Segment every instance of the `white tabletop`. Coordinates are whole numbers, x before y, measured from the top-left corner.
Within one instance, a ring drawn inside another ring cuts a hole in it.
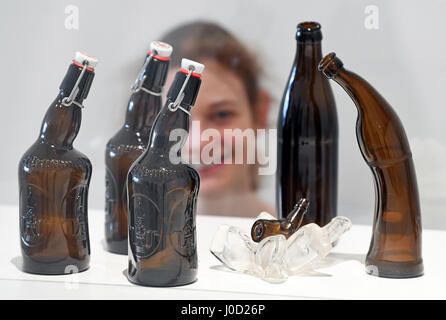
[[[1,221],[0,226],[0,299],[157,299],[315,299],[445,299],[446,276],[444,271],[446,264],[446,252],[444,248],[446,237],[446,231],[423,230],[423,252],[425,275],[415,279],[387,279],[366,275],[363,263],[369,244],[371,233],[371,226],[354,225],[328,257],[328,267],[321,269],[311,276],[294,276],[280,284],[271,284],[249,275],[233,273],[225,269],[209,252],[210,241],[219,224],[230,224],[249,230],[253,220],[238,218],[198,216],[197,221],[199,263],[198,281],[190,285],[172,288],[153,288],[136,286],[128,282],[124,274],[127,264],[127,257],[106,252],[102,246],[104,226],[104,212],[97,210],[90,210],[89,215],[91,248],[92,253],[90,269],[78,274],[55,276],[42,276],[23,273],[17,267],[20,261],[20,248],[18,224],[18,207],[0,206]]]

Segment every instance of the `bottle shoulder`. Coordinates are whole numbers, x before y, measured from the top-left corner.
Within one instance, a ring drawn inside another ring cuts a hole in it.
[[[149,138],[149,135],[145,134],[141,132],[130,129],[123,126],[117,133],[108,140],[106,147],[107,152],[110,151],[118,151],[118,153],[126,153],[136,151],[140,151],[144,150],[147,146]]]
[[[313,79],[308,79],[303,77],[290,79],[286,88],[285,89],[283,97],[283,102],[288,101],[298,101],[304,99],[312,102],[316,102],[330,104],[335,105],[334,95],[330,84],[327,79],[324,79],[318,76]]]
[[[326,123],[330,125],[337,125],[338,120],[336,104],[332,90],[327,82],[327,87],[323,86],[315,86],[311,87],[307,82],[300,82],[287,88],[282,98],[280,105],[278,119],[278,129],[280,130],[286,126],[294,126],[297,122],[300,127],[301,122],[316,121],[322,123]]]
[[[79,169],[91,171],[92,167],[91,161],[89,159],[86,155],[74,148],[67,149],[65,148],[58,148],[42,141],[37,140],[24,154],[21,158],[19,164],[19,168],[28,172],[32,170],[53,169],[57,170],[60,169]]]
[[[140,140],[141,132],[137,131],[134,130],[123,125],[107,142],[107,146],[111,144],[131,144],[136,145],[141,143]]]
[[[338,117],[335,104],[330,101],[325,101],[322,103],[317,103],[313,101],[308,101],[298,99],[294,99],[288,103],[284,103],[284,107],[280,111],[277,126],[279,136],[288,135],[307,137],[317,136],[334,138],[338,136],[339,128]]]
[[[148,181],[163,180],[167,181],[179,179],[199,182],[200,177],[197,171],[189,165],[184,163],[176,164],[172,164],[168,159],[164,159],[149,157],[141,160],[141,158],[134,162],[129,171],[129,179],[136,181]]]

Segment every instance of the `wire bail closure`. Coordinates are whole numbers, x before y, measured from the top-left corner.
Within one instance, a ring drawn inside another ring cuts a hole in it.
[[[88,61],[84,61],[82,70],[77,80],[76,81],[74,86],[69,96],[63,98],[61,104],[65,106],[71,106],[69,105],[74,104],[80,108],[84,108],[85,107],[81,104],[75,101],[75,97],[76,97],[79,91],[79,85],[87,69],[88,65]]]
[[[147,57],[145,62],[140,71],[134,83],[131,87],[132,93],[136,93],[141,90],[152,95],[157,96],[161,96],[163,91],[159,92],[155,92],[147,89],[143,87],[143,84],[146,78],[146,75],[142,76],[146,68],[152,59],[154,55],[154,51],[152,51],[148,57]]]
[[[185,95],[184,90],[192,74],[195,69],[194,66],[190,66],[188,70],[188,73],[186,78],[179,92],[175,101],[170,103],[169,102],[168,108],[171,112],[175,112],[178,108],[184,112],[190,116],[192,114],[187,110],[185,109],[180,105]]]

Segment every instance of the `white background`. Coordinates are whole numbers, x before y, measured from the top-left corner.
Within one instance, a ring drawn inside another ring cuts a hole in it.
[[[446,64],[443,57],[446,47],[444,40],[446,1],[369,0],[303,1],[242,1],[238,0],[140,1],[30,1],[2,1],[0,13],[0,59],[2,66],[0,74],[0,149],[2,154],[0,165],[0,203],[18,205],[17,168],[20,157],[37,137],[44,113],[58,92],[58,87],[76,50],[87,52],[100,60],[91,92],[84,106],[82,128],[74,145],[90,158],[94,166],[89,199],[91,208],[103,209],[104,200],[104,148],[106,142],[122,124],[130,86],[135,78],[150,43],[179,23],[196,19],[204,19],[221,23],[259,54],[266,70],[264,83],[274,96],[271,124],[276,124],[277,109],[295,53],[295,27],[299,21],[314,20],[322,24],[324,53],[335,51],[347,68],[358,73],[374,85],[396,110],[404,124],[411,144],[416,166],[425,227],[446,229],[446,219],[443,208],[446,198],[446,179],[445,80]],[[356,109],[347,95],[333,82],[340,124],[339,214],[348,211],[353,222],[373,223],[374,189],[371,173],[360,155],[355,136]],[[364,11],[369,4],[379,7],[379,30],[367,30],[364,25],[367,15]],[[70,4],[79,8],[79,30],[65,29],[65,9]],[[274,181],[266,178],[262,192],[272,204],[274,200]]]

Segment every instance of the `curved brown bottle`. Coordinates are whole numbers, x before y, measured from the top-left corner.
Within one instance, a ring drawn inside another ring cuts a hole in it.
[[[145,62],[132,89],[133,93],[129,99],[124,126],[107,142],[105,155],[106,173],[105,237],[106,249],[111,252],[121,254],[127,254],[128,248],[128,242],[127,237],[128,231],[127,195],[126,184],[127,174],[131,165],[143,152],[147,146],[153,123],[162,106],[161,95],[166,79],[172,47],[165,43],[154,41],[151,45],[151,49],[147,55]]]
[[[280,234],[284,235],[287,239],[295,232],[299,229],[307,210],[309,203],[307,199],[301,199],[295,206],[291,212],[286,216],[288,217],[277,220],[272,220],[260,219],[255,221],[251,229],[251,237],[254,242],[259,242],[265,238],[276,235]]]
[[[344,88],[354,102],[358,110],[356,133],[359,146],[364,159],[371,169],[374,177],[376,194],[375,213],[373,227],[373,234],[366,260],[366,269],[368,273],[384,277],[398,278],[415,277],[423,274],[423,262],[421,254],[421,220],[419,198],[415,172],[411,151],[402,123],[392,108],[378,92],[366,81],[354,73],[343,68],[343,64],[332,52],[321,61],[319,67],[326,77],[335,81]]]
[[[307,198],[310,203],[308,210],[302,224],[313,223],[323,226],[332,220],[337,214],[337,182],[338,160],[338,122],[335,102],[329,81],[319,73],[317,66],[322,56],[321,42],[322,38],[321,27],[317,22],[305,22],[298,25],[296,34],[297,46],[296,56],[282,101],[279,113],[278,130],[278,165],[276,175],[276,198],[277,210],[279,218],[285,218],[301,198]]]
[[[200,179],[197,171],[189,165],[181,162],[181,150],[188,136],[189,122],[189,111],[195,102],[201,82],[200,75],[204,66],[192,61],[183,59],[182,70],[177,73],[167,95],[167,101],[155,120],[151,134],[148,148],[133,164],[128,174],[129,249],[128,279],[133,283],[149,286],[176,286],[195,282],[197,273],[197,250],[195,214]],[[193,73],[190,68],[195,68]]]
[[[92,170],[92,166],[88,158],[80,152],[73,148],[73,142],[80,130],[82,101],[87,97],[94,75],[93,68],[97,61],[90,57],[77,53],[60,87],[60,92],[49,108],[42,123],[39,138],[26,152],[21,159],[19,165],[20,223],[21,246],[23,259],[23,271],[40,274],[61,274],[84,271],[88,268],[90,257],[90,246],[89,242],[87,205],[88,191]]]

